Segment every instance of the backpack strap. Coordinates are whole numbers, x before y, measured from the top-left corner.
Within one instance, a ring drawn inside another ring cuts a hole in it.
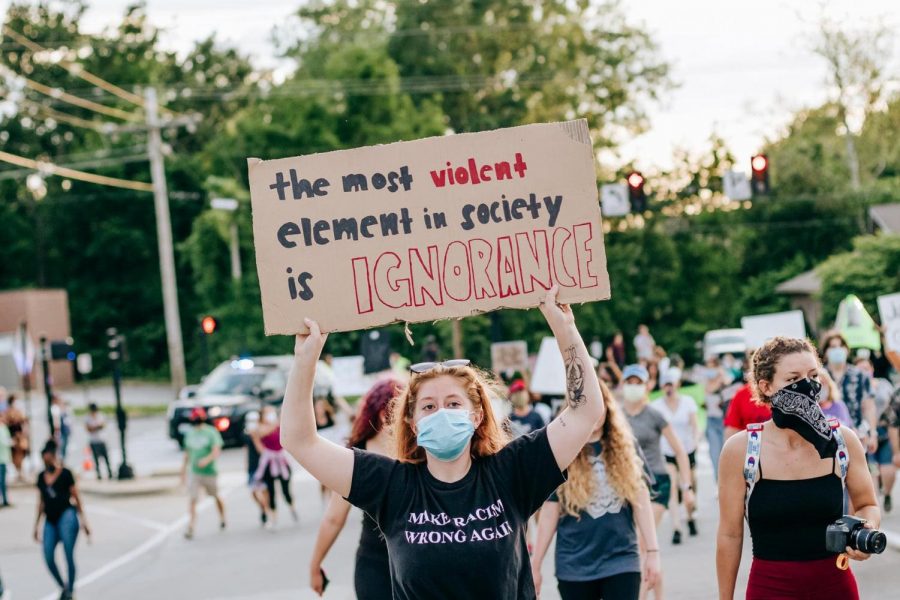
[[[759,462],[761,447],[761,436],[763,429],[763,423],[757,423],[747,425],[747,446],[743,470],[746,487],[745,498],[745,518],[748,518],[748,512],[749,500],[757,480],[757,476],[759,471]]]
[[[843,487],[846,487],[846,478],[848,470],[849,460],[849,454],[844,437],[840,428],[840,422],[834,418],[828,419],[837,445],[836,459],[840,467],[840,475]]]

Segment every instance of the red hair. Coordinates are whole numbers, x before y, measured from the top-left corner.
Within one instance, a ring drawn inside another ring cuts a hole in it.
[[[348,441],[348,447],[364,447],[366,442],[376,436],[382,429],[388,420],[389,414],[388,410],[393,398],[403,392],[404,386],[399,380],[389,377],[375,383],[365,395],[360,402],[358,413],[353,425]]]
[[[493,413],[490,398],[489,387],[496,387],[496,383],[486,374],[470,366],[462,367],[437,367],[420,374],[413,372],[407,389],[395,398],[393,412],[394,437],[396,442],[397,458],[400,462],[420,463],[425,460],[425,451],[417,444],[417,437],[413,431],[412,423],[419,387],[426,381],[442,376],[451,376],[459,382],[472,404],[475,411],[481,411],[483,419],[475,431],[471,443],[471,453],[474,459],[492,455],[500,451],[508,441],[508,437],[501,429]]]

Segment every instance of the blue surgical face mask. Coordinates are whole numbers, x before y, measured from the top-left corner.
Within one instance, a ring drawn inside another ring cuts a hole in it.
[[[827,349],[826,353],[826,357],[829,364],[846,364],[848,356],[846,348],[839,346],[837,347],[832,347]]]
[[[434,413],[422,418],[417,425],[418,430],[417,443],[438,460],[447,462],[452,461],[460,456],[473,436],[475,427],[469,415],[469,411],[461,409],[441,409]]]

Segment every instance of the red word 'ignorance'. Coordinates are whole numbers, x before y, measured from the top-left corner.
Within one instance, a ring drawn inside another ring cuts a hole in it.
[[[425,248],[412,247],[405,253],[386,251],[375,257],[357,257],[352,259],[356,306],[358,314],[370,313],[378,306],[397,309],[405,307],[442,306],[448,302],[466,302],[491,298],[505,298],[551,288],[554,282],[563,287],[593,288],[599,285],[593,266],[593,251],[588,247],[593,235],[593,223],[588,222],[568,227],[536,230],[488,240],[476,238],[467,241],[453,241],[442,247],[432,245]]]

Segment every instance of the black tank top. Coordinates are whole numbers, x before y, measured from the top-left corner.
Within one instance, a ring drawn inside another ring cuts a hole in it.
[[[841,478],[834,473],[834,459],[831,473],[819,477],[797,480],[771,480],[763,478],[761,462],[759,472],[760,478],[753,488],[748,505],[748,520],[752,541],[753,557],[766,560],[801,561],[827,558],[836,555],[827,551],[825,547],[826,527],[843,515],[843,488]]]

